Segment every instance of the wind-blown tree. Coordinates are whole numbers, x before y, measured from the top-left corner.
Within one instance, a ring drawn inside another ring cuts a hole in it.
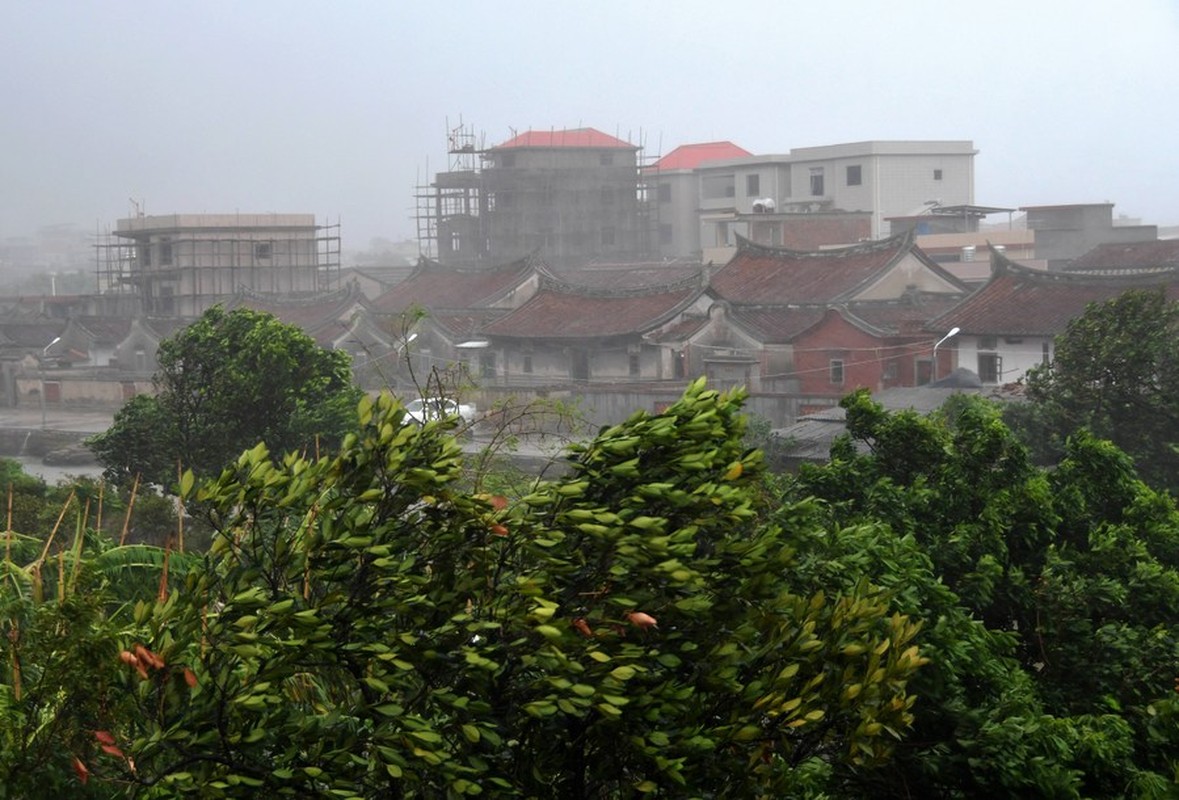
[[[1012,405],[1007,417],[1032,447],[1038,458],[1049,463],[1060,457],[1066,438],[1084,427],[1100,438],[1110,440],[1133,459],[1140,475],[1155,488],[1179,490],[1179,302],[1167,300],[1163,290],[1131,291],[1104,303],[1091,305],[1083,315],[1071,321],[1056,343],[1053,361],[1030,371],[1026,378],[1028,404]]]
[[[260,444],[197,493],[219,528],[206,562],[162,602],[138,607],[139,637],[149,656],[143,670],[116,665],[137,708],[107,731],[127,760],[108,758],[92,766],[95,780],[123,782],[145,796],[434,797],[465,794],[575,798],[637,795],[794,796],[821,785],[832,763],[874,765],[906,733],[915,700],[905,686],[925,661],[912,643],[918,627],[890,608],[890,595],[862,581],[835,592],[790,590],[791,532],[756,518],[761,454],[743,449],[740,395],[720,395],[696,383],[679,403],[659,415],[638,414],[570,452],[569,474],[513,501],[469,495],[460,488],[460,451],[442,420],[406,427],[404,409],[389,396],[361,402],[361,427],[331,456],[290,454],[277,463]]]
[[[206,311],[197,321],[161,343],[157,356],[159,368],[154,378],[155,396],[136,396],[117,413],[111,429],[88,440],[110,480],[125,484],[140,475],[143,481],[163,486],[175,484],[179,464],[203,476],[215,476],[243,450],[263,441],[276,455],[297,449],[327,448],[339,442],[354,423],[354,407],[360,392],[351,384],[348,354],[319,347],[308,335],[266,313],[242,308],[229,312],[218,306]]]
[[[916,785],[931,796],[1170,796],[1179,747],[1173,685],[1179,630],[1173,611],[1179,603],[1179,517],[1170,499],[1151,490],[1136,477],[1130,460],[1113,446],[1083,433],[1071,439],[1056,469],[1044,471],[1031,464],[1025,447],[1001,421],[999,409],[978,398],[957,398],[937,417],[885,412],[863,392],[844,398],[850,435],[834,447],[830,464],[804,468],[787,486],[785,509],[801,498],[813,498],[829,517],[830,535],[796,542],[799,571],[821,586],[867,579],[896,590],[897,609],[927,622],[918,641],[931,662],[911,685],[922,701],[916,709],[913,735],[899,746],[888,770],[859,774],[862,797],[908,797]]]

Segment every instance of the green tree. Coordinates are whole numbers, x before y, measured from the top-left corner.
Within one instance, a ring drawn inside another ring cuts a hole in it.
[[[1172,614],[1179,585],[1179,517],[1169,497],[1154,492],[1137,478],[1131,460],[1109,443],[1084,434],[1071,438],[1060,462],[1049,472],[1033,466],[1023,445],[1002,422],[999,409],[979,398],[957,398],[939,415],[887,414],[863,392],[844,398],[850,435],[834,447],[830,464],[805,468],[789,483],[785,506],[809,497],[829,516],[830,533],[820,540],[795,539],[800,567],[822,586],[866,579],[895,590],[897,609],[927,622],[918,641],[932,662],[911,685],[920,698],[911,742],[900,746],[889,770],[859,775],[863,796],[907,796],[914,785],[940,796],[1168,796],[1179,752],[1179,729],[1162,726],[1159,718],[1173,720],[1173,676],[1179,633]]]
[[[821,787],[832,763],[868,766],[887,756],[911,721],[915,699],[905,687],[924,662],[913,642],[918,627],[890,607],[890,596],[864,580],[835,592],[789,590],[791,553],[783,527],[759,524],[755,507],[761,454],[743,448],[739,395],[720,395],[696,383],[679,403],[659,415],[638,414],[570,452],[569,474],[498,510],[461,490],[460,449],[446,431],[454,420],[404,426],[405,410],[388,395],[361,404],[361,428],[332,456],[289,455],[277,464],[261,444],[199,492],[220,532],[204,564],[164,601],[137,607],[145,644],[161,661],[144,675],[125,667],[123,679],[135,706],[110,732],[136,769],[111,761],[102,777],[135,785],[144,796],[434,797],[467,794],[575,798],[637,795],[790,796]]]
[[[176,482],[178,464],[210,477],[254,442],[264,441],[273,453],[328,446],[339,441],[354,422],[353,410],[359,393],[351,384],[347,353],[322,349],[304,332],[265,313],[244,309],[227,312],[216,306],[173,337],[162,342],[158,352],[159,369],[154,378],[156,395],[136,397],[119,411],[110,429],[88,441],[110,479],[126,485],[138,474],[146,482],[169,487]]]
[[[1083,428],[1113,443],[1132,457],[1141,477],[1155,487],[1179,491],[1179,347],[1179,303],[1167,300],[1162,290],[1128,292],[1103,304],[1092,304],[1081,317],[1072,320],[1056,342],[1053,362],[1030,371],[1026,378],[1028,405],[1012,407],[1009,419],[1035,449],[1038,458],[1050,462],[1059,457],[1069,436]]]

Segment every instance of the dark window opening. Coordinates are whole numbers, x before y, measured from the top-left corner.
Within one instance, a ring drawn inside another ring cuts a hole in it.
[[[862,169],[860,165],[847,166],[846,177],[846,182],[848,186],[858,186],[862,184]]]
[[[667,183],[662,183],[658,185],[657,194],[659,203],[670,203],[672,198],[671,185]]]
[[[1001,356],[991,353],[980,353],[978,356],[978,373],[980,381],[984,384],[997,384],[1001,382],[1002,372],[1002,360]]]
[[[941,181],[943,176],[943,171],[940,169],[933,169],[933,179],[936,181]]]
[[[813,196],[824,196],[824,176],[822,168],[812,168],[810,174],[810,194]]]
[[[840,359],[832,359],[829,363],[829,379],[831,384],[836,385],[842,385],[844,381],[844,361]]]
[[[753,197],[760,195],[760,176],[757,174],[751,174],[746,176],[746,196]]]

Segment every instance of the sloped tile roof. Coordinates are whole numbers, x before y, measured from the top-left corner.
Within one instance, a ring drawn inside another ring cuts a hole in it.
[[[786,248],[761,246],[741,239],[735,256],[711,278],[711,286],[716,293],[729,302],[764,305],[815,304],[839,303],[851,299],[855,292],[882,274],[911,251],[931,269],[955,285],[962,284],[927,258],[913,244],[911,235],[906,235],[837,249],[814,251],[799,251]]]
[[[373,307],[380,312],[393,314],[400,313],[416,304],[429,309],[472,309],[487,305],[522,283],[533,273],[534,267],[530,259],[525,258],[508,264],[487,268],[468,268],[448,267],[428,259],[422,259],[409,277],[374,300]]]
[[[0,334],[3,338],[5,343],[16,347],[33,348],[44,348],[64,331],[66,324],[64,320],[31,322],[26,321],[18,322],[0,322]]]
[[[1179,268],[1179,240],[1159,240],[1143,242],[1102,244],[1094,248],[1075,260],[1066,268],[1070,271],[1126,270],[1163,269]]]
[[[687,306],[701,291],[698,287],[684,286],[680,288],[618,294],[578,292],[566,287],[544,286],[525,304],[487,325],[483,330],[485,335],[518,338],[538,337],[565,339],[599,338],[643,333],[670,319],[673,315]]]
[[[866,302],[853,304],[847,307],[847,313],[875,328],[888,333],[899,335],[924,333],[926,324],[950,310],[961,302],[960,298],[950,297],[922,296],[913,303],[902,300],[894,302]]]
[[[684,340],[698,331],[707,324],[708,318],[703,315],[688,315],[661,331],[657,336],[653,337],[652,341],[663,342],[675,342]]]
[[[797,336],[820,322],[828,310],[823,306],[793,307],[734,307],[730,313],[732,319],[755,335],[765,344],[789,344]]]
[[[1089,304],[1108,301],[1131,289],[1164,288],[1169,299],[1179,299],[1179,269],[1165,273],[1106,275],[1045,271],[1028,268],[994,254],[991,280],[948,312],[932,320],[926,329],[937,332],[959,327],[965,335],[1054,336],[1064,331],[1070,320],[1081,315]]]
[[[583,266],[573,270],[554,271],[553,275],[565,283],[583,287],[616,290],[639,289],[699,279],[704,266],[697,262],[693,264],[636,263]]]
[[[95,342],[108,343],[118,343],[125,339],[130,332],[131,324],[131,319],[126,317],[106,317],[88,316],[77,318],[76,322],[79,327],[92,336]]]
[[[343,288],[331,293],[299,298],[262,295],[246,291],[239,292],[227,305],[230,309],[243,307],[271,314],[284,323],[298,327],[313,336],[325,330],[330,340],[344,331],[347,325],[341,321],[346,317],[350,317],[354,308],[368,309],[368,302],[353,284],[349,283]]]
[[[678,146],[651,165],[650,170],[690,170],[711,162],[752,156],[753,154],[741,147],[729,141],[687,144]]]
[[[505,311],[497,309],[493,311],[477,312],[447,312],[429,313],[428,318],[454,337],[468,339],[478,337],[490,322],[504,315]]]
[[[517,135],[505,142],[490,149],[499,150],[513,148],[552,148],[621,149],[638,150],[636,146],[592,128],[578,128],[561,130],[537,131],[530,130]]]

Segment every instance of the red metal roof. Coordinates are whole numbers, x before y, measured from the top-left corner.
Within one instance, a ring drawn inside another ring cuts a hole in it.
[[[804,251],[759,246],[742,239],[736,255],[712,277],[711,288],[729,302],[762,305],[830,304],[852,299],[854,292],[884,272],[911,251],[934,271],[955,285],[962,284],[923,255],[913,244],[910,236],[899,236],[890,239],[830,250]]]
[[[561,130],[537,131],[530,130],[515,136],[509,140],[491,149],[496,150],[512,148],[574,148],[597,149],[622,149],[639,150],[636,146],[592,128],[578,128]]]
[[[598,338],[643,333],[668,320],[699,294],[700,288],[684,287],[673,290],[621,295],[598,295],[545,287],[519,308],[488,324],[483,330],[485,335],[519,338],[535,337],[569,339]]]
[[[720,141],[680,145],[651,165],[652,170],[669,170],[694,169],[704,164],[712,162],[752,156],[752,153],[729,141]]]
[[[1082,273],[1050,272],[1028,268],[995,255],[992,279],[953,309],[931,321],[927,326],[928,330],[943,331],[958,326],[965,335],[1054,336],[1064,331],[1070,320],[1081,315],[1089,304],[1108,301],[1131,289],[1164,288],[1169,299],[1179,299],[1179,271],[1152,274],[1094,275]]]
[[[444,266],[424,258],[411,275],[374,300],[372,305],[380,312],[397,314],[416,304],[431,309],[474,309],[488,304],[522,283],[533,273],[534,268],[530,260],[526,259],[491,268],[460,268]]]
[[[1179,240],[1158,240],[1142,242],[1102,244],[1094,248],[1072,262],[1068,267],[1068,271],[1123,270],[1170,268],[1179,267]]]

